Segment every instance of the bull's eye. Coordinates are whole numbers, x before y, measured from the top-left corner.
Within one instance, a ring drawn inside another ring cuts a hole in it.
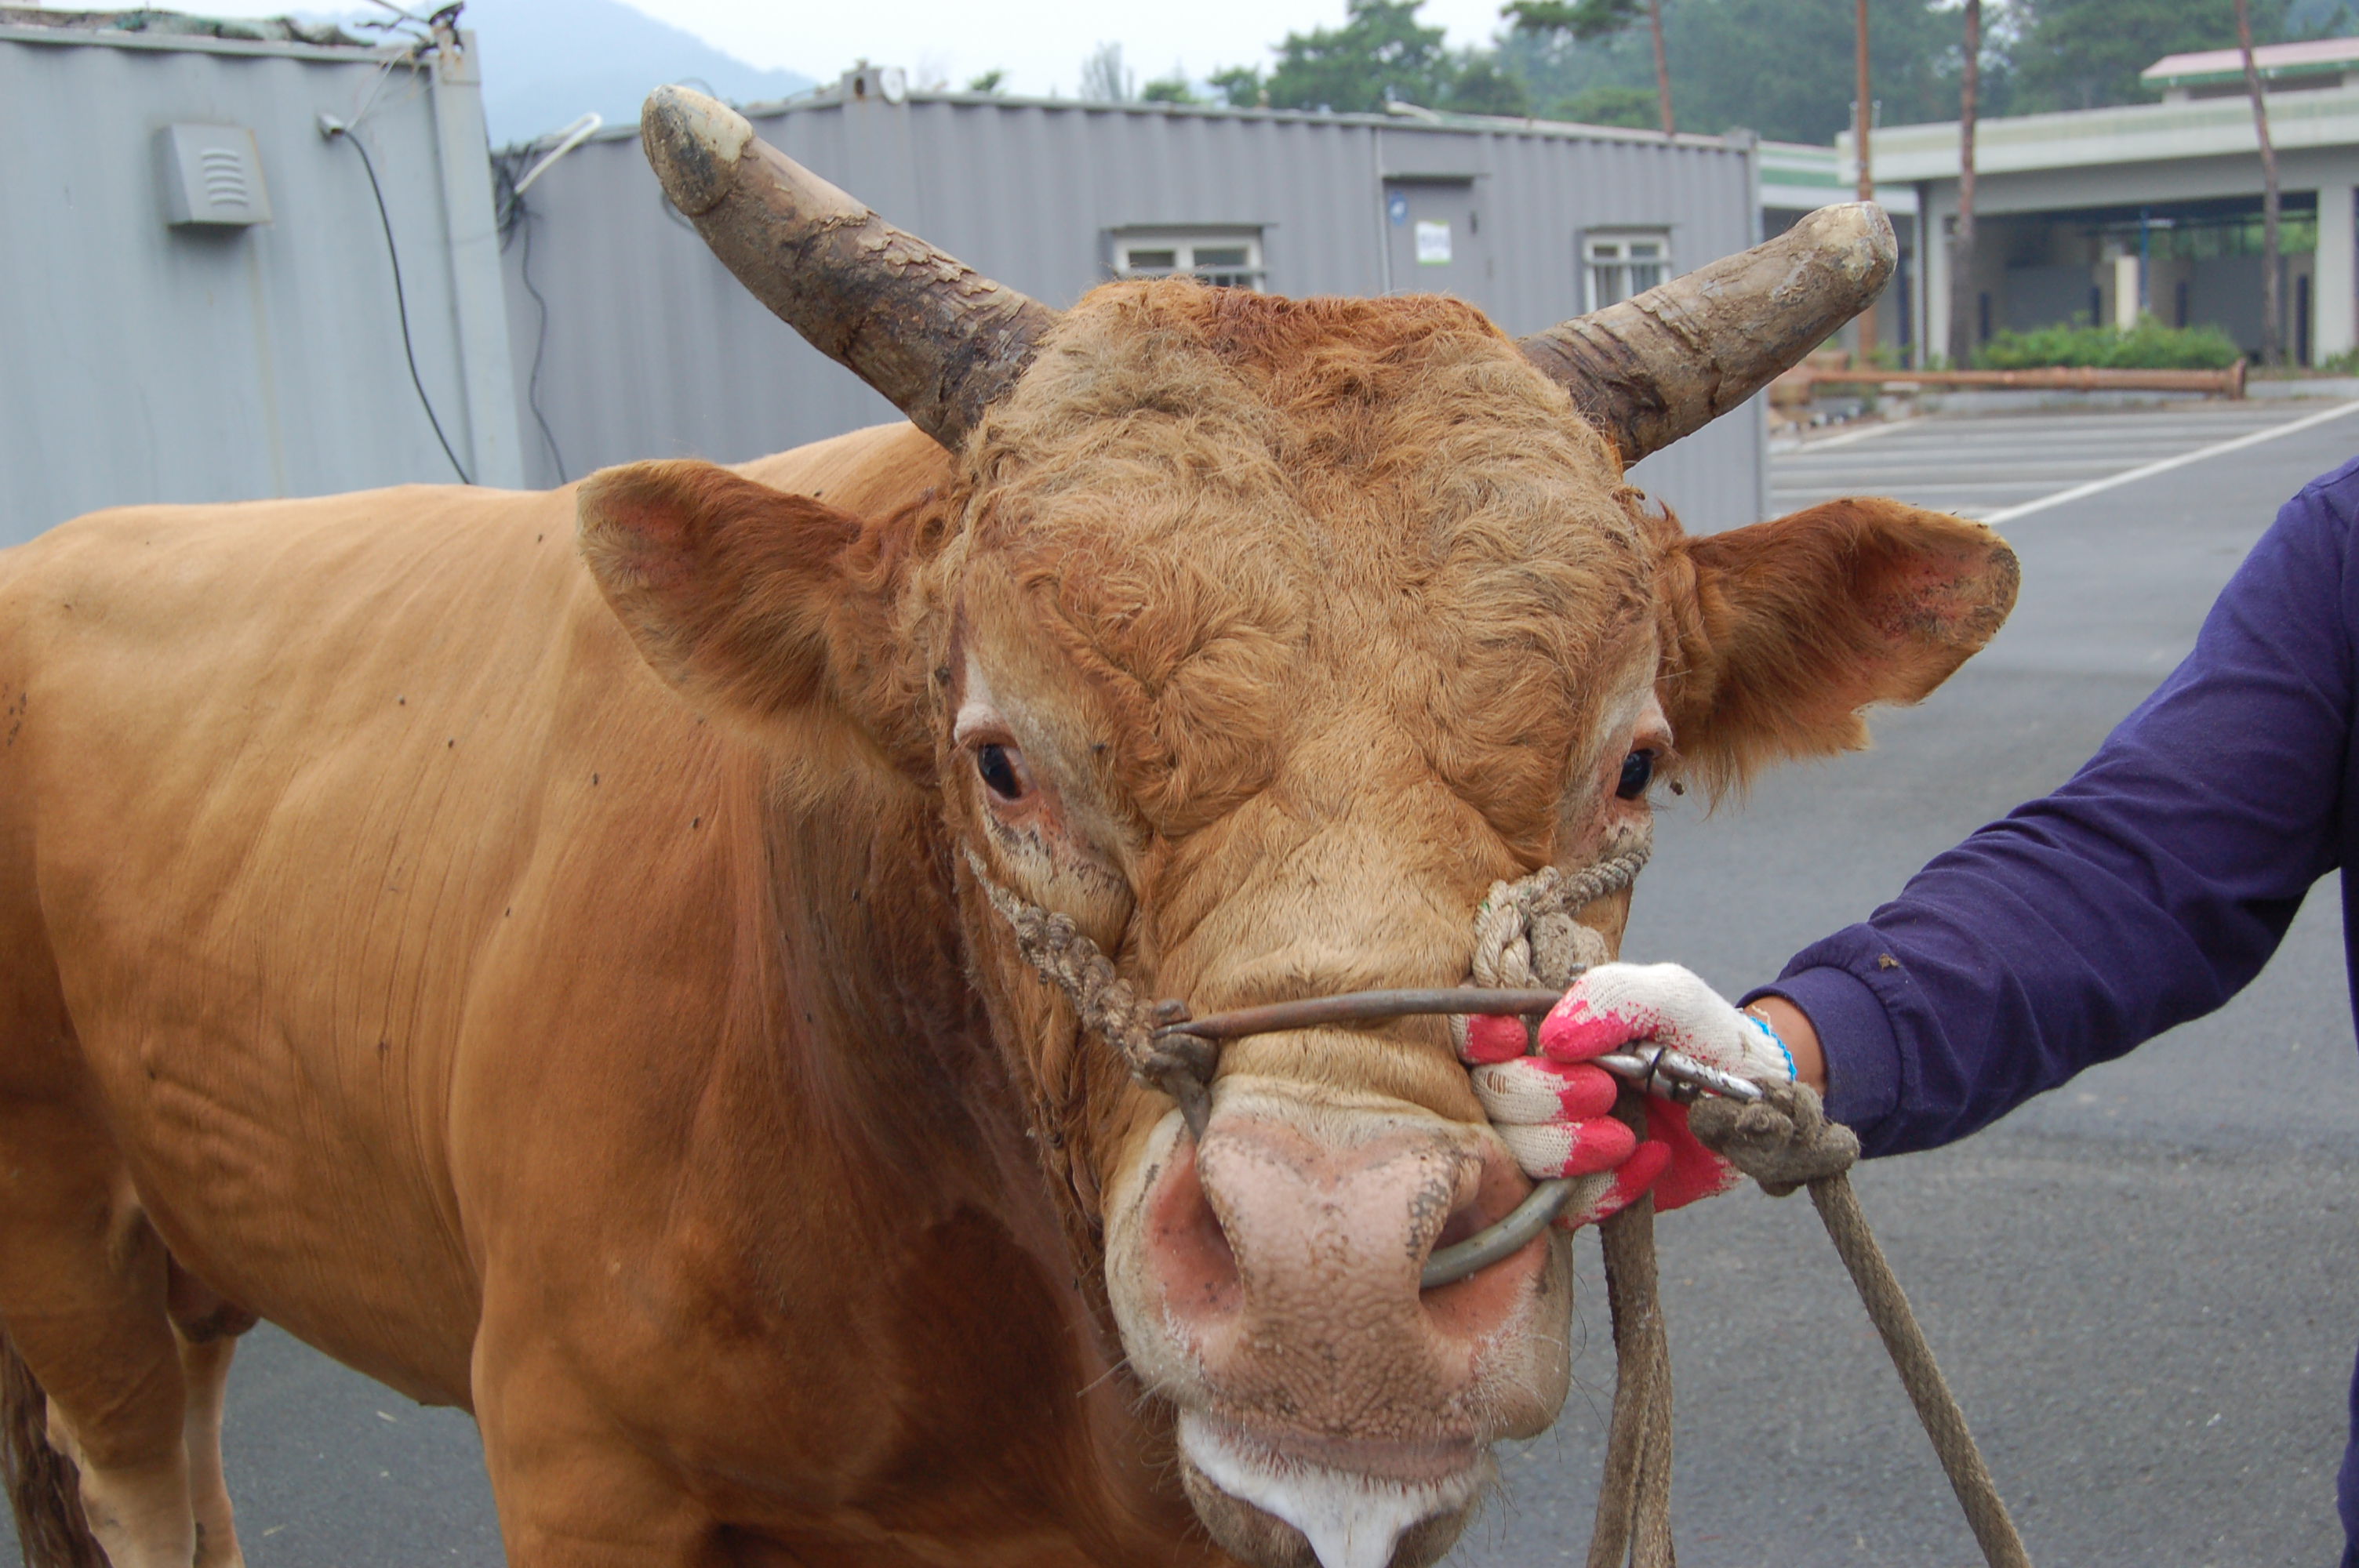
[[[1616,792],[1617,797],[1625,801],[1636,799],[1646,792],[1652,779],[1656,758],[1653,751],[1641,749],[1628,753],[1623,763]]]
[[[978,773],[987,788],[1002,801],[1012,803],[1023,798],[1027,786],[1016,752],[1009,746],[992,742],[977,748],[975,753]]]

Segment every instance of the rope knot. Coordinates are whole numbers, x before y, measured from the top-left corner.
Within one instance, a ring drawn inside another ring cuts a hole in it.
[[[1018,952],[1044,979],[1063,991],[1082,1031],[1108,1041],[1136,1077],[1164,1091],[1179,1104],[1191,1130],[1201,1135],[1208,1114],[1210,1080],[1218,1057],[1214,1044],[1190,1035],[1158,1035],[1156,1006],[1142,1000],[1096,943],[1079,930],[1069,915],[1024,902],[992,879],[980,859],[970,849],[969,862],[986,897],[1010,925]]]
[[[1851,1129],[1827,1119],[1819,1095],[1798,1082],[1768,1088],[1762,1100],[1749,1104],[1708,1096],[1689,1108],[1689,1129],[1701,1142],[1753,1178],[1771,1196],[1785,1196],[1811,1182],[1847,1171],[1859,1158],[1859,1142]]]
[[[1576,920],[1579,910],[1631,885],[1648,856],[1650,841],[1641,840],[1571,876],[1550,865],[1513,882],[1495,881],[1476,912],[1472,972],[1476,984],[1488,988],[1564,989],[1587,968],[1608,961],[1609,955],[1603,935]]]

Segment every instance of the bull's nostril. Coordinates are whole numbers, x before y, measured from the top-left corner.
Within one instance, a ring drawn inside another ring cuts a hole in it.
[[[1158,1260],[1169,1308],[1188,1316],[1221,1315],[1235,1312],[1242,1295],[1235,1255],[1201,1183],[1193,1140],[1183,1140],[1173,1153],[1174,1165],[1157,1187],[1150,1219],[1151,1250]]]
[[[1487,1266],[1467,1276],[1421,1289],[1421,1300],[1436,1325],[1450,1333],[1475,1330],[1494,1314],[1509,1309],[1523,1289],[1531,1271]],[[1472,1190],[1451,1215],[1426,1256],[1427,1260],[1506,1219],[1533,1191],[1533,1185],[1502,1150],[1481,1159]]]
[[[1462,1205],[1451,1215],[1433,1242],[1431,1250],[1438,1252],[1473,1236],[1491,1222],[1478,1201]]]

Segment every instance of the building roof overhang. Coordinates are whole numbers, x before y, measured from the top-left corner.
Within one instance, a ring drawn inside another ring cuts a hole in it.
[[[1983,175],[2258,154],[2250,103],[2240,96],[1982,120],[1976,129],[1976,169]],[[2280,151],[2359,146],[2359,88],[2338,88],[2269,98],[2268,110],[2272,143]],[[1946,122],[1877,128],[1871,147],[1875,176],[1881,182],[1957,178],[1960,170],[1960,125]],[[1838,175],[1846,181],[1856,178],[1853,138],[1845,132],[1836,141]]]
[[[2256,70],[2265,81],[2277,81],[2309,76],[2336,76],[2348,70],[2359,70],[2359,38],[2337,38],[2260,46],[2253,50]],[[2141,72],[2141,81],[2156,88],[2206,86],[2244,81],[2244,56],[2239,48],[2174,54],[2155,62]]]
[[[1805,211],[1857,199],[1855,170],[1847,174],[1839,166],[1836,151],[1832,146],[1763,141],[1758,155],[1761,204],[1765,209]],[[1912,184],[1879,181],[1875,200],[1890,213],[1916,213],[1919,206],[1917,191]]]
[[[889,108],[937,105],[1003,111],[1038,111],[1157,119],[1212,119],[1364,128],[1395,133],[1520,137],[1538,140],[1613,143],[1708,153],[1751,153],[1759,139],[1750,131],[1733,130],[1722,135],[1680,132],[1668,137],[1660,132],[1537,118],[1448,114],[1400,106],[1392,114],[1234,107],[1206,103],[1179,104],[1134,101],[1114,103],[1071,98],[1043,97],[911,88],[897,103],[853,97],[840,82],[825,84],[788,99],[734,104],[755,123],[802,113],[839,111],[859,102]],[[636,124],[610,124],[591,139],[602,141],[637,137]],[[1442,174],[1387,173],[1386,178],[1459,179],[1469,177],[1453,167]]]

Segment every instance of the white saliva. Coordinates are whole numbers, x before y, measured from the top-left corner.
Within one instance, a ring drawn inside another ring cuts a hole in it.
[[[1324,1568],[1386,1568],[1401,1534],[1428,1517],[1462,1508],[1481,1488],[1493,1469],[1488,1458],[1440,1480],[1406,1482],[1277,1459],[1273,1455],[1243,1450],[1193,1411],[1181,1413],[1179,1437],[1184,1452],[1207,1479],[1222,1490],[1293,1526],[1305,1536]]]

